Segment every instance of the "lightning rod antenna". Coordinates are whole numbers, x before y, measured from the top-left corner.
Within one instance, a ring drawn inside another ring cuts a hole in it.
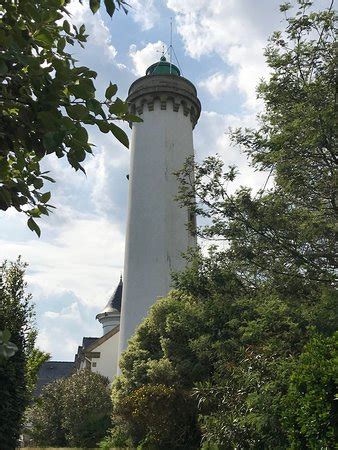
[[[170,75],[172,71],[172,47],[173,49],[172,44],[172,17],[170,17],[170,39],[169,54],[170,70]]]

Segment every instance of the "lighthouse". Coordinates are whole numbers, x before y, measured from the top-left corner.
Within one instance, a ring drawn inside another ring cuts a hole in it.
[[[162,56],[161,60],[147,68],[146,75],[136,80],[130,87],[127,99],[131,113],[139,115],[144,121],[132,125],[127,224],[124,269],[124,279],[120,331],[119,354],[126,349],[128,341],[147,314],[150,308],[159,297],[167,295],[171,286],[171,272],[184,269],[186,262],[182,254],[197,244],[187,225],[193,219],[187,208],[181,206],[175,199],[178,193],[179,183],[174,173],[182,168],[187,158],[194,156],[193,141],[193,130],[200,115],[201,108],[196,89],[190,81],[181,76],[179,69]]]

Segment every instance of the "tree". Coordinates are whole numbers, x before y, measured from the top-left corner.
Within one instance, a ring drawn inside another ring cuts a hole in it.
[[[34,323],[34,308],[31,302],[31,295],[26,293],[27,283],[23,280],[26,266],[20,259],[13,263],[4,262],[0,268],[0,329],[7,330],[8,336],[16,347],[16,352],[8,359],[0,359],[0,395],[1,399],[0,414],[1,418],[0,431],[0,439],[3,450],[16,448],[21,425],[22,415],[30,397],[30,392],[33,388],[34,377],[39,368],[40,361],[31,368],[27,367],[27,361],[31,359],[33,353],[38,351],[35,347],[36,331]],[[46,357],[40,351],[40,356]],[[27,384],[27,377],[30,382]]]
[[[68,445],[72,446],[89,447],[95,446],[104,436],[110,424],[111,406],[111,402],[108,388],[109,386],[109,380],[101,375],[85,370],[76,373],[65,380],[62,406],[63,410],[63,427],[66,431],[66,437]]]
[[[108,388],[109,380],[101,375],[87,370],[81,370],[66,378],[52,383],[44,387],[40,397],[28,411],[28,421],[32,424],[29,432],[35,444],[46,446],[63,446],[94,447],[105,435],[110,424],[111,402]]]
[[[104,133],[110,133],[128,148],[128,139],[125,133],[115,122],[120,120],[129,121],[140,121],[138,117],[128,114],[127,104],[117,97],[113,100],[117,90],[117,85],[110,83],[105,92],[105,100],[97,100],[94,82],[97,73],[84,66],[78,66],[68,49],[76,44],[83,46],[87,39],[84,25],[78,28],[69,22],[69,14],[66,7],[70,0],[41,0],[34,2],[5,0],[0,7],[0,77],[1,81],[0,102],[1,115],[0,128],[0,209],[5,210],[12,207],[28,216],[28,226],[40,236],[40,230],[35,219],[50,213],[50,192],[44,192],[45,182],[54,182],[47,172],[42,172],[41,161],[48,155],[54,155],[58,158],[66,157],[70,165],[76,170],[85,170],[81,164],[92,151],[92,145],[88,141],[87,125],[95,125]],[[121,7],[126,11],[124,0],[105,0],[106,10],[111,17],[117,7]],[[100,5],[100,0],[90,0],[90,7],[95,14]]]
[[[336,208],[334,197],[334,107],[335,75],[332,3],[326,11],[312,11],[310,1],[298,0],[298,10],[293,17],[286,17],[286,32],[274,34],[266,50],[267,62],[271,69],[271,79],[260,84],[258,91],[266,106],[256,130],[236,130],[232,132],[233,142],[241,146],[256,169],[266,169],[273,180],[273,187],[267,190],[266,186],[255,195],[247,188],[241,188],[231,195],[226,186],[236,178],[236,168],[225,169],[218,157],[210,157],[201,165],[188,160],[183,170],[177,174],[181,184],[179,200],[192,211],[207,219],[196,231],[200,237],[222,242],[223,246],[212,245],[206,257],[197,251],[188,258],[190,264],[184,272],[173,276],[176,292],[154,304],[148,317],[135,334],[121,360],[121,376],[113,385],[113,400],[118,405],[143,386],[161,384],[178,389],[184,386],[188,398],[193,396],[204,448],[303,448],[302,444],[313,445],[315,434],[323,445],[333,445],[332,420],[334,409],[332,382],[332,336],[337,327],[337,293],[333,290],[334,272],[334,223]],[[283,4],[280,9],[288,15],[289,5]],[[314,374],[305,375],[313,363]],[[133,411],[127,422],[133,420]]]
[[[259,116],[259,127],[255,130],[237,130],[232,133],[233,142],[241,146],[255,169],[269,171],[274,180],[274,187],[268,191],[262,190],[255,195],[247,188],[240,188],[235,194],[229,194],[227,185],[236,178],[236,168],[223,169],[223,163],[216,157],[210,157],[201,165],[188,161],[185,167],[178,175],[181,182],[181,202],[209,221],[207,225],[198,228],[197,233],[204,238],[225,242],[230,246],[222,255],[242,283],[250,289],[254,288],[267,281],[275,287],[279,286],[284,293],[287,287],[292,294],[299,287],[325,285],[334,280],[334,226],[337,209],[335,198],[334,167],[336,163],[334,152],[335,62],[334,53],[334,32],[332,3],[328,10],[317,12],[311,11],[312,2],[298,0],[299,9],[295,16],[286,18],[286,31],[274,33],[266,50],[266,59],[272,73],[270,79],[261,83],[258,88],[258,95],[265,103],[265,112]],[[286,13],[290,5],[282,5],[281,10]]]
[[[38,379],[39,370],[42,364],[50,358],[50,355],[47,353],[42,351],[34,346],[33,346],[30,351],[27,358],[26,365],[26,383],[27,389],[29,394],[32,395],[36,386]],[[35,345],[35,339],[34,342]]]
[[[334,292],[324,292],[322,298],[313,299],[311,305],[308,298],[302,299],[282,298],[263,289],[255,293],[236,292],[235,284],[231,289],[230,276],[210,265],[189,268],[189,275],[180,280],[180,291],[173,291],[167,298],[161,299],[152,307],[147,318],[139,327],[120,360],[121,375],[113,381],[113,429],[124,427],[124,435],[132,438],[133,444],[156,441],[156,446],[179,448],[180,442],[176,433],[183,439],[183,447],[197,442],[201,433],[205,445],[209,444],[223,448],[260,448],[263,444],[268,448],[287,448],[289,432],[284,419],[284,399],[289,387],[292,371],[297,364],[299,355],[315,330],[322,335],[331,335],[338,325],[336,312],[338,299]],[[160,401],[152,403],[157,397],[158,386],[167,386],[174,393],[164,407]],[[168,423],[167,417],[179,410],[182,414],[179,423],[170,422],[173,429],[161,428],[160,423]],[[153,416],[157,416],[159,435],[153,431],[154,420]],[[332,415],[333,396],[329,394],[328,409]],[[180,406],[180,395],[184,395],[184,403],[187,409]],[[169,446],[166,438],[169,434],[173,438]],[[182,291],[195,292],[194,297]],[[317,389],[325,389],[323,382]]]
[[[26,431],[36,445],[46,446],[61,447],[67,446],[65,431],[62,426],[62,411],[61,407],[64,384],[64,380],[57,380],[43,387],[40,397],[34,401],[33,405],[28,408],[25,415],[25,423],[30,425]]]
[[[113,407],[113,429],[124,427],[125,435],[130,437],[135,447],[142,443],[159,448],[188,448],[196,446],[199,440],[199,433],[196,422],[197,416],[196,403],[189,392],[195,380],[203,380],[209,372],[210,365],[196,354],[198,341],[205,328],[201,320],[202,314],[192,297],[173,291],[168,298],[159,300],[151,309],[149,316],[139,327],[120,360],[121,376],[114,378],[112,391]]]
[[[8,329],[7,329],[3,331],[0,331],[0,360],[2,361],[7,359],[14,355],[18,349],[16,345],[10,341],[10,337],[11,335]]]
[[[159,449],[176,448],[195,448],[199,440],[199,435],[196,431],[196,418],[194,401],[191,397],[187,396],[185,392],[174,387],[160,384],[147,384],[133,391],[128,395],[121,398],[115,409],[115,415],[118,415],[120,421],[128,429],[134,445],[140,444],[142,448],[155,448]]]
[[[307,345],[293,366],[287,393],[283,401],[283,417],[288,433],[291,448],[333,448],[336,442],[337,434],[337,409],[335,397],[336,390],[335,373],[336,369],[335,364],[337,357],[337,333],[332,337],[324,337],[320,335],[314,335]]]
[[[334,227],[336,211],[334,184],[334,115],[335,69],[332,2],[327,11],[311,11],[312,2],[299,0],[295,17],[287,17],[285,33],[275,32],[266,50],[267,61],[272,73],[270,79],[260,84],[258,94],[265,104],[265,111],[259,118],[259,127],[255,130],[237,130],[232,133],[233,142],[241,146],[255,168],[268,170],[275,183],[270,190],[263,189],[255,195],[246,187],[229,194],[227,184],[236,178],[236,169],[232,167],[225,171],[222,162],[216,157],[208,158],[201,166],[189,160],[180,174],[182,203],[210,221],[196,231],[201,237],[225,242],[224,250],[212,247],[209,258],[200,257],[186,273],[176,277],[176,287],[197,295],[204,282],[218,273],[220,277],[214,281],[215,292],[221,293],[222,273],[227,274],[223,281],[238,284],[238,292],[246,292],[245,308],[229,322],[239,327],[239,334],[232,339],[233,348],[228,348],[219,356],[219,364],[209,381],[198,385],[195,392],[202,412],[201,424],[204,440],[208,443],[229,448],[236,446],[255,448],[288,448],[292,432],[285,423],[281,414],[283,399],[292,386],[292,368],[303,360],[297,358],[311,336],[311,329],[329,337],[337,327],[336,295],[332,290],[334,275]],[[319,417],[317,408],[307,409],[309,422],[317,425],[322,441],[331,443],[332,394],[328,394],[328,415]],[[324,376],[319,382],[309,378],[307,389],[313,391],[317,402],[327,385]],[[283,4],[280,9],[287,14],[291,5]],[[210,292],[203,286],[206,297],[210,302]],[[323,326],[326,316],[328,327]]]

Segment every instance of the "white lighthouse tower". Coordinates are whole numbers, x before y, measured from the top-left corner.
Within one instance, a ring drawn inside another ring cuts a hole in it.
[[[187,158],[194,155],[192,131],[200,115],[201,107],[194,84],[181,76],[178,67],[168,62],[163,55],[161,60],[148,68],[145,76],[136,80],[130,87],[128,98],[131,112],[140,115],[144,122],[133,124],[131,143],[131,166],[129,180],[128,212],[122,304],[119,353],[125,349],[129,340],[158,297],[166,295],[170,289],[171,279],[171,272],[182,269],[186,263],[182,255],[190,247],[196,245],[196,241],[187,228],[187,224],[191,218],[187,209],[180,206],[175,197],[178,193],[178,181],[173,173],[182,168]]]

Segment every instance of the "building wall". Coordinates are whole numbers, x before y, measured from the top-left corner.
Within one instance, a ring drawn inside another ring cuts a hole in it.
[[[110,382],[114,378],[117,372],[118,347],[119,337],[119,331],[112,336],[108,339],[96,347],[95,346],[94,352],[100,352],[100,358],[91,357],[91,371],[94,372],[99,373],[109,378]]]
[[[129,184],[128,217],[125,259],[121,327],[120,351],[125,349],[128,341],[157,298],[166,295],[170,289],[171,272],[182,269],[186,263],[182,255],[190,246],[194,246],[196,242],[187,228],[189,217],[187,208],[181,208],[175,198],[178,193],[178,181],[173,173],[182,168],[186,159],[194,154],[193,146],[192,125],[189,115],[185,115],[181,104],[178,111],[174,111],[172,102],[170,98],[164,111],[159,100],[154,100],[154,108],[151,112],[145,106],[142,115],[143,122],[133,124],[131,147],[131,166]]]

